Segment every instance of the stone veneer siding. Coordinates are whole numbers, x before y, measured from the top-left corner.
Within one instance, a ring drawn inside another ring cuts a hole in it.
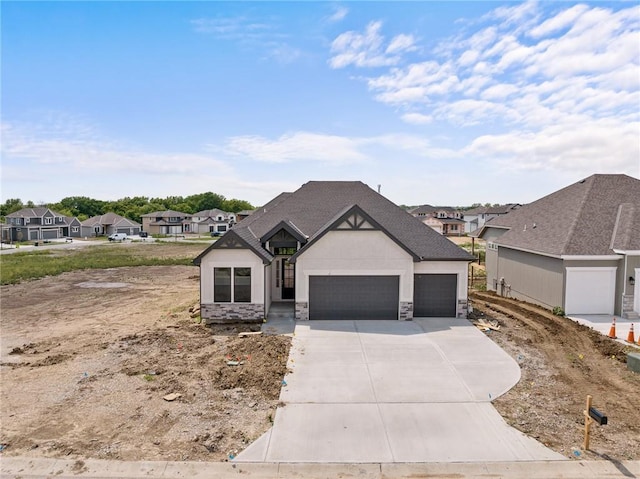
[[[411,320],[413,317],[413,302],[400,302],[400,312],[399,319],[402,320]]]
[[[309,307],[307,302],[296,302],[295,305],[295,319],[298,320],[305,320],[303,321],[309,320]]]
[[[634,319],[638,317],[638,314],[634,312],[634,295],[622,295],[622,309],[621,314],[623,318]]]
[[[212,304],[201,304],[201,318],[208,324],[218,324],[231,323],[248,322],[252,323],[257,322],[262,322],[265,316],[265,311],[264,304],[260,303],[216,303]]]
[[[464,319],[468,318],[468,300],[464,299],[466,300],[458,300],[457,311],[457,318],[464,318]]]
[[[309,310],[308,303],[304,302],[297,302],[295,305],[295,320],[309,320]],[[413,317],[413,302],[400,302],[400,313],[399,320],[411,320]],[[457,307],[457,318],[467,318],[468,314],[468,300],[459,300]]]

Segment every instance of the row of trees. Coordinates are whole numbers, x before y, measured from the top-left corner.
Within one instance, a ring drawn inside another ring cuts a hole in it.
[[[107,213],[113,212],[137,222],[141,222],[141,215],[157,211],[174,210],[191,214],[201,211],[218,208],[224,211],[235,212],[254,208],[248,201],[236,199],[227,199],[222,195],[211,192],[206,192],[185,197],[179,196],[171,196],[164,198],[151,198],[142,196],[121,198],[115,201],[104,201],[82,196],[66,197],[59,202],[38,206],[45,206],[56,212],[66,216],[77,217],[81,221],[90,217]],[[23,204],[20,199],[8,199],[0,207],[0,216],[2,217],[26,207],[36,207],[32,201]]]

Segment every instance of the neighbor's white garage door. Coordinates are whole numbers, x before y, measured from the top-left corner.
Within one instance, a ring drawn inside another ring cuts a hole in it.
[[[588,268],[572,267],[566,267],[566,284],[565,307],[566,314],[614,314],[615,296],[616,267],[592,267]]]

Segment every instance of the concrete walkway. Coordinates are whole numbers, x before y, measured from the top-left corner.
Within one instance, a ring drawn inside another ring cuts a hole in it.
[[[297,323],[289,360],[290,373],[286,377],[280,398],[286,405],[278,409],[272,429],[252,444],[236,458],[236,462],[343,463],[390,463],[561,460],[565,458],[507,425],[489,402],[517,384],[520,377],[520,368],[508,355],[466,320],[444,319],[424,319],[411,321],[314,321]]]
[[[607,337],[612,323],[613,315],[569,315],[568,318],[578,323],[591,328]],[[638,337],[640,333],[640,320],[636,319],[629,319],[621,318],[616,316],[616,334],[618,342],[627,345],[629,345],[626,340],[631,324],[634,324],[634,334],[637,343]],[[639,347],[636,342],[636,347]]]

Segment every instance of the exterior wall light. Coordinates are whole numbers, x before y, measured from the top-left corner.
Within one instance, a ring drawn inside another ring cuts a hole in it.
[[[635,284],[635,280],[633,276],[631,276],[630,275],[629,280],[630,285],[634,286]]]

